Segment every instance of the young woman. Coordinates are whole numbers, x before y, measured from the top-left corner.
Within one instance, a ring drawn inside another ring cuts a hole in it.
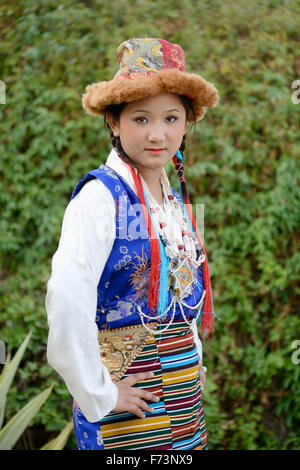
[[[201,120],[208,108],[213,108],[218,103],[218,93],[214,86],[197,75],[185,72],[184,57],[181,47],[161,39],[135,38],[122,43],[116,51],[120,67],[113,80],[89,85],[83,98],[83,106],[90,115],[104,115],[111,134],[113,148],[105,164],[90,172],[77,184],[65,213],[59,245],[52,261],[52,273],[48,285],[46,300],[49,328],[48,361],[63,378],[73,398],[74,426],[79,449],[155,449],[198,450],[207,448],[206,430],[201,397],[205,379],[205,369],[202,365],[202,348],[197,329],[199,323],[203,335],[213,331],[214,315],[207,257],[190,207],[183,166],[183,156],[186,127],[189,122]],[[170,185],[164,166],[170,159],[174,162],[180,181],[180,196]]]

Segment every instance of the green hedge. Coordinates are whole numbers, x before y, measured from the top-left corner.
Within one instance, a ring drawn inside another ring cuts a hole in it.
[[[300,256],[299,245],[300,208],[300,105],[292,102],[292,81],[300,79],[298,1],[221,1],[216,0],[92,1],[17,0],[0,3],[0,79],[6,83],[6,104],[0,104],[1,133],[0,148],[1,259],[0,264],[0,337],[11,351],[15,351],[29,330],[33,331],[32,339],[7,403],[7,417],[11,416],[37,393],[53,383],[54,391],[17,448],[38,448],[40,436],[61,430],[71,417],[71,401],[67,388],[46,362],[47,323],[44,302],[47,282],[51,271],[51,259],[57,247],[63,214],[76,184],[87,172],[105,161],[111,143],[102,120],[87,115],[81,108],[81,96],[87,84],[111,78],[117,69],[115,52],[119,43],[130,37],[160,37],[181,44],[186,54],[187,70],[200,73],[219,89],[221,97],[218,107],[209,112],[187,139],[186,172],[193,203],[205,204],[205,244],[210,263],[215,309],[218,317],[213,338],[203,343],[205,364],[208,372],[204,401],[209,449],[300,449],[300,365],[292,363],[293,341],[300,340],[299,299]],[[173,171],[168,170],[174,187],[178,189],[178,182]],[[67,444],[70,449],[74,447],[74,438]]]

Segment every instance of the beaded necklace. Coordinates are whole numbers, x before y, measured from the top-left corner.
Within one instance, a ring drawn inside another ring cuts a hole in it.
[[[157,222],[158,231],[165,246],[167,257],[172,258],[179,256],[188,257],[196,262],[202,251],[199,241],[194,232],[191,231],[186,218],[183,213],[181,206],[181,204],[173,194],[170,185],[169,180],[163,167],[162,171],[162,175],[160,180],[164,196],[164,200],[168,203],[171,209],[172,215],[181,231],[181,239],[179,240],[174,231],[172,231],[166,217],[166,213],[153,197],[144,179],[141,177],[150,205],[150,209]]]
[[[200,314],[205,294],[204,290],[200,300],[196,305],[192,307],[186,304],[183,299],[192,293],[192,289],[197,280],[197,269],[205,260],[205,256],[202,252],[200,244],[194,233],[190,231],[187,220],[184,216],[180,203],[172,193],[169,180],[163,167],[160,181],[164,196],[164,200],[170,207],[173,218],[181,232],[181,238],[178,237],[175,231],[171,228],[165,212],[152,195],[145,180],[141,177],[145,193],[149,204],[149,208],[161,240],[164,246],[166,256],[169,260],[169,288],[173,289],[174,293],[172,300],[167,309],[155,318],[163,318],[173,306],[172,314],[170,320],[162,331],[166,330],[172,323],[174,319],[177,304],[179,305],[184,321],[190,325],[190,323],[184,312],[183,305],[190,310],[197,310],[196,321]],[[144,326],[148,331],[153,332],[144,321],[144,318],[151,319],[152,317],[145,314],[138,305],[140,317]]]
[[[145,186],[143,184],[139,173],[125,158],[125,162],[133,178],[147,225],[150,243],[151,259],[149,276],[147,290],[147,305],[150,310],[156,309],[156,318],[161,318],[171,307],[173,301],[177,301],[182,290],[179,273],[176,270],[176,258],[171,260],[169,263],[161,237],[157,230],[165,227],[157,227],[150,209]],[[204,288],[202,298],[195,308],[200,307],[197,316],[202,312],[201,319],[201,334],[207,336],[214,330],[214,314],[213,303],[208,262],[204,246],[192,211],[190,205],[188,195],[184,195],[180,189],[180,195],[182,203],[182,210],[191,229],[195,234],[200,243],[201,249],[197,251],[205,256],[204,258],[199,256],[199,261],[203,262],[203,266]],[[167,308],[168,294],[168,276],[172,278],[168,273],[168,267],[178,281],[175,287],[175,294],[172,298],[171,304]],[[173,158],[174,165],[177,170],[182,166],[182,156],[179,150]],[[142,321],[145,316],[151,320],[154,318],[143,314],[143,312],[139,311]],[[184,304],[183,298],[181,298],[179,306],[181,310],[183,304],[191,310],[192,308]],[[171,321],[174,319],[176,305],[174,305],[173,313]],[[151,200],[150,192],[148,189],[148,194]],[[168,195],[172,196],[171,190]],[[171,197],[168,201],[174,200]],[[204,304],[202,309],[203,298]]]

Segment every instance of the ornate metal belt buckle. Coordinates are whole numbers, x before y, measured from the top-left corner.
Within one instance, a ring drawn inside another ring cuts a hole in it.
[[[112,329],[100,330],[98,333],[98,340],[100,347],[102,361],[109,371],[112,379],[115,380],[120,380],[137,356],[141,351],[148,340],[153,335],[145,329],[143,325],[135,325],[116,329]],[[151,322],[151,327],[154,331],[157,327],[158,323]]]

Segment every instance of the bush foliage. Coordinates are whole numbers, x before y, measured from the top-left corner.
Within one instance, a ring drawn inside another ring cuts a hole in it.
[[[22,448],[39,447],[37,433],[56,434],[71,418],[71,400],[65,385],[46,362],[47,324],[44,303],[47,282],[51,271],[51,259],[57,247],[63,214],[76,184],[87,172],[105,161],[111,145],[103,120],[88,116],[81,108],[81,95],[88,84],[112,78],[117,69],[115,50],[120,42],[130,37],[159,37],[181,44],[186,54],[186,70],[200,73],[220,90],[220,104],[206,115],[187,139],[185,168],[193,204],[205,204],[205,244],[210,263],[215,309],[218,317],[213,338],[203,343],[204,362],[208,369],[204,401],[209,449],[300,449],[300,364],[292,362],[293,342],[300,339],[300,320],[298,315],[300,266],[299,236],[300,216],[300,105],[292,101],[292,82],[300,79],[299,32],[299,2],[295,0],[244,1],[198,0],[115,1],[95,0],[57,2],[53,0],[12,0],[0,3],[0,78],[6,84],[6,104],[0,104],[1,133],[0,140],[0,197],[1,209],[0,318],[1,338],[10,350],[16,350],[29,329],[33,332],[31,343],[8,398],[6,414],[12,416],[37,393],[54,383],[53,392],[35,419],[29,438],[18,444]],[[178,189],[175,173],[168,167],[171,183]]]

